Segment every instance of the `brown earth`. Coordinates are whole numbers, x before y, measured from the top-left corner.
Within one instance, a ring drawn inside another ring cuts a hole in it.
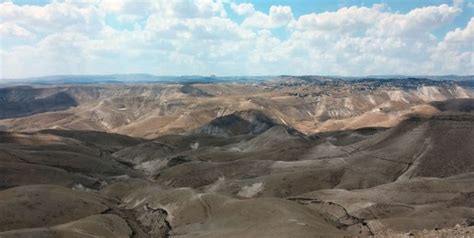
[[[183,88],[179,85],[132,85],[64,86],[45,89],[51,96],[64,91],[79,104],[62,112],[52,108],[28,116],[0,120],[6,131],[0,132],[0,237],[301,237],[472,237],[474,233],[474,115],[470,109],[474,103],[472,99],[455,99],[472,95],[470,90],[451,85],[410,88],[377,88],[371,91],[355,90],[351,87],[327,88],[322,85],[300,85],[293,87],[276,87],[280,84],[242,85],[201,84]]]

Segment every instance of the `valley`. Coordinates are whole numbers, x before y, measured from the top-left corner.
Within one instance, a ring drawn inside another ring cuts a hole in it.
[[[373,79],[342,79],[311,76],[279,76],[268,80],[217,82],[140,83],[116,82],[83,84],[69,83],[0,87],[0,237],[332,237],[448,237],[453,234],[463,237],[474,236],[474,95],[474,88],[465,81],[436,80],[424,78]]]

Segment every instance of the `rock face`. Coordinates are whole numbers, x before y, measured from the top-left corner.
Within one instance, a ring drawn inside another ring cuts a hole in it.
[[[328,81],[309,84],[314,78],[305,78],[293,87],[276,82],[254,86],[246,85],[178,85],[82,86],[52,87],[45,89],[44,95],[55,95],[61,90],[79,103],[76,107],[59,112],[46,112],[20,118],[0,120],[10,130],[0,132],[0,237],[287,237],[395,237],[468,236],[472,234],[474,179],[474,117],[471,99],[453,99],[470,95],[470,91],[451,84],[419,85],[420,81],[392,82],[388,92],[383,91],[389,82],[342,83],[337,91]],[[394,123],[391,127],[380,127],[386,119]],[[364,85],[373,91],[353,89]],[[14,90],[36,90],[19,87]],[[134,138],[125,134],[142,135]]]
[[[61,91],[55,92],[55,90],[41,89],[36,89],[28,87],[18,87],[16,88],[0,88],[0,119],[21,117],[41,113],[65,110],[78,105],[75,99],[65,92]]]
[[[167,211],[163,209],[153,209],[145,205],[140,209],[136,209],[137,219],[141,225],[147,229],[147,233],[152,237],[160,238],[163,237],[168,237],[171,231],[171,227],[168,221],[166,220],[168,215]]]
[[[255,110],[250,111],[242,111],[216,118],[206,125],[196,130],[197,133],[201,133],[218,136],[228,137],[247,134],[259,134],[265,131],[277,123],[274,122],[263,113]]]

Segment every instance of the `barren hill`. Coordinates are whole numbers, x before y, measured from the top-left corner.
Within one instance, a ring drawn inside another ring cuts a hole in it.
[[[76,85],[41,88],[13,88],[1,89],[16,95],[53,95],[43,99],[31,98],[18,100],[13,104],[7,100],[0,104],[5,109],[2,117],[7,119],[0,120],[0,128],[16,131],[25,131],[43,129],[95,130],[148,138],[169,134],[180,134],[198,130],[216,130],[225,134],[230,131],[223,131],[211,124],[222,122],[228,116],[244,112],[259,111],[274,123],[286,125],[306,134],[312,134],[318,132],[369,127],[392,127],[411,114],[431,114],[443,109],[434,102],[460,98],[473,98],[473,91],[469,88],[463,88],[451,82],[441,82],[425,80],[387,81],[332,81],[316,84],[300,83],[294,85],[280,82],[253,84],[193,84],[189,85],[161,84]],[[42,101],[54,102],[54,97],[60,97],[61,104],[51,105]],[[14,108],[19,108],[14,112],[10,112]],[[39,102],[42,106],[36,107]],[[64,98],[70,98],[70,102]]]
[[[416,235],[421,236],[450,234],[472,236],[474,213],[474,122],[472,89],[445,82],[431,85],[429,80],[387,81],[360,80],[355,82],[285,77],[276,81],[257,84],[186,84],[78,85],[6,89],[11,93],[20,90],[19,97],[9,96],[19,107],[17,114],[4,114],[10,118],[0,120],[4,130],[0,132],[0,237],[267,237],[383,237]],[[35,104],[39,96],[66,95],[78,104],[69,108],[51,107],[25,115],[22,108]]]

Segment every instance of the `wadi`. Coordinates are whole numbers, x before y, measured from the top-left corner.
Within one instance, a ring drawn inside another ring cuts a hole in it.
[[[474,86],[471,79],[456,80],[415,77],[397,78],[360,78],[352,79],[316,76],[275,76],[263,79],[246,79],[196,77],[167,82],[103,82],[99,79],[92,82],[44,81],[25,86],[4,85],[0,90],[0,237],[322,237],[474,237]]]

